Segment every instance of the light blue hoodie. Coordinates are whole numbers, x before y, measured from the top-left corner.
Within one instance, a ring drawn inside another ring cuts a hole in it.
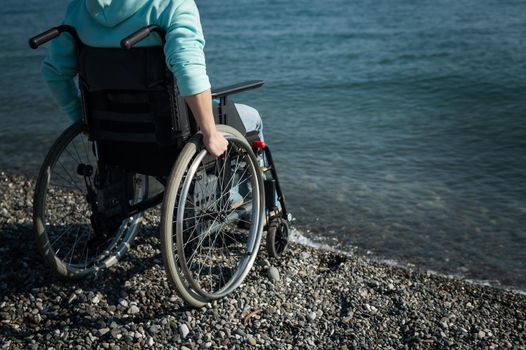
[[[182,96],[194,95],[210,88],[203,51],[205,43],[198,10],[194,0],[74,0],[69,3],[63,24],[72,25],[77,31],[81,41],[87,45],[97,47],[118,47],[122,39],[140,28],[150,24],[160,25],[167,33],[164,50],[168,67],[175,74],[180,92]],[[81,110],[78,90],[73,80],[76,74],[77,59],[75,54],[73,38],[66,32],[51,42],[49,53],[42,63],[43,76],[58,104],[70,117],[74,122],[80,120]],[[136,46],[153,46],[161,44],[157,35],[151,35]]]

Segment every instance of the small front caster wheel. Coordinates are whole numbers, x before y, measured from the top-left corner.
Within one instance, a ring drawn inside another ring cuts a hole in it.
[[[267,251],[270,257],[277,258],[283,255],[287,248],[289,243],[289,228],[286,220],[281,219],[277,219],[270,223],[267,233],[266,245]]]

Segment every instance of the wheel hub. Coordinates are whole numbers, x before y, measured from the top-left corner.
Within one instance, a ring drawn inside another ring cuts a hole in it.
[[[86,164],[82,163],[77,165],[77,174],[81,176],[89,177],[92,176],[93,172],[93,166],[90,165],[90,164]]]

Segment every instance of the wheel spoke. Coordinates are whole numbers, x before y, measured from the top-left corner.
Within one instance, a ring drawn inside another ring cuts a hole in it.
[[[58,163],[65,172],[69,179],[69,181],[60,174],[59,173],[55,174],[57,175],[70,184],[76,188],[79,192],[83,192],[83,191],[76,183],[75,185],[75,181],[71,176],[64,166],[60,160],[59,159]]]
[[[72,229],[73,225],[68,225],[68,227],[62,231],[62,233],[58,236],[60,237],[55,238],[51,244],[50,242],[50,247],[53,247],[56,242]]]

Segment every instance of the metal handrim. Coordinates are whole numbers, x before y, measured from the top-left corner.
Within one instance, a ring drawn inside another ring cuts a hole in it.
[[[190,270],[185,252],[184,239],[184,230],[185,210],[188,193],[193,179],[198,168],[206,155],[206,150],[202,150],[194,159],[188,170],[181,192],[178,203],[176,226],[177,238],[177,250],[183,273],[193,289],[199,294],[211,299],[217,299],[225,296],[239,286],[248,273],[254,261],[261,236],[258,232],[259,224],[260,219],[258,213],[260,209],[259,186],[256,176],[256,170],[253,159],[249,161],[248,165],[251,175],[252,197],[252,202],[251,213],[254,220],[251,225],[247,241],[247,254],[238,264],[235,274],[218,290],[214,292],[210,292],[204,289],[199,282],[194,279]],[[230,142],[243,149],[248,146],[232,137],[226,137]],[[201,244],[206,237],[199,239]],[[250,155],[246,155],[250,160]]]

